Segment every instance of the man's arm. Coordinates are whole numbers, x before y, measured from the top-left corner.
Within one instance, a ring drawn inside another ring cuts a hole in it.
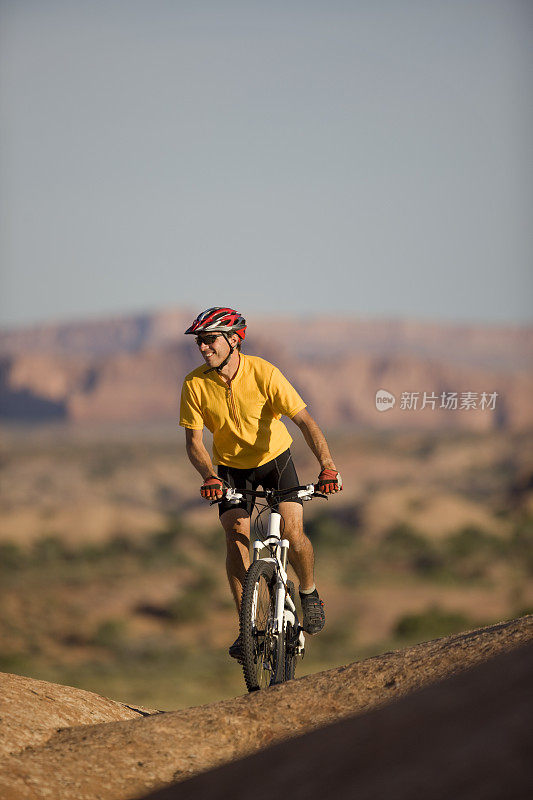
[[[203,429],[195,429],[185,428],[186,440],[186,449],[189,460],[205,481],[209,476],[216,476],[216,472],[208,452],[203,442]]]
[[[299,427],[307,443],[319,462],[322,470],[327,469],[337,470],[331,456],[327,442],[323,433],[318,425],[305,408],[292,417],[293,422]]]

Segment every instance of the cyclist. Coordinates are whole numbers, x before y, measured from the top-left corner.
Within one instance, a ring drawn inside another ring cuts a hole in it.
[[[293,440],[280,418],[284,414],[298,426],[320,465],[318,484],[321,491],[328,494],[342,489],[342,481],[333,461],[323,432],[306,409],[306,404],[279,369],[262,358],[242,354],[241,345],[245,337],[246,321],[237,311],[227,307],[214,307],[200,313],[184,334],[194,335],[205,364],[185,376],[181,394],[180,425],[186,429],[186,448],[189,460],[202,477],[201,496],[208,500],[219,500],[219,517],[226,534],[227,555],[226,566],[230,587],[239,612],[244,579],[249,565],[250,520],[254,503],[251,497],[233,505],[223,498],[225,484],[237,489],[289,488],[299,484],[289,447]],[[303,531],[302,500],[294,499],[278,503],[283,522],[283,534],[290,542],[289,559],[299,579],[304,631],[312,635],[318,633],[325,625],[324,605],[315,586],[313,546]],[[217,467],[217,472],[203,442],[203,426],[213,433],[213,460]],[[239,635],[228,651],[238,661],[241,656],[241,641]]]

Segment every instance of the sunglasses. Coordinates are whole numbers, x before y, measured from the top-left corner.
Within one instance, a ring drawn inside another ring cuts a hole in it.
[[[202,344],[211,345],[219,338],[219,334],[207,334],[205,335],[200,335],[196,337],[196,343],[199,347]]]

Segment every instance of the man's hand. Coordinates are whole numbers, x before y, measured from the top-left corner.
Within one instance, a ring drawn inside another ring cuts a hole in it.
[[[218,500],[222,498],[223,492],[223,484],[222,480],[215,476],[209,476],[204,482],[200,489],[201,495],[204,499],[213,500]]]
[[[339,472],[333,469],[323,469],[319,475],[317,487],[318,491],[327,494],[337,492],[342,490],[342,479]]]

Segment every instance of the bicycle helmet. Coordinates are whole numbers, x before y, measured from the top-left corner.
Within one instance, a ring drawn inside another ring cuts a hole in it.
[[[192,324],[185,332],[185,334],[199,335],[203,333],[217,333],[224,336],[230,348],[228,355],[218,367],[206,370],[206,373],[213,370],[220,371],[227,363],[236,348],[229,343],[229,337],[233,334],[237,334],[242,342],[245,338],[246,322],[244,318],[236,311],[228,307],[212,307],[199,314]]]
[[[184,333],[189,334],[197,335],[201,333],[210,333],[214,332],[226,335],[237,334],[243,341],[245,337],[246,321],[237,311],[228,307],[212,307],[198,315],[192,324]]]

